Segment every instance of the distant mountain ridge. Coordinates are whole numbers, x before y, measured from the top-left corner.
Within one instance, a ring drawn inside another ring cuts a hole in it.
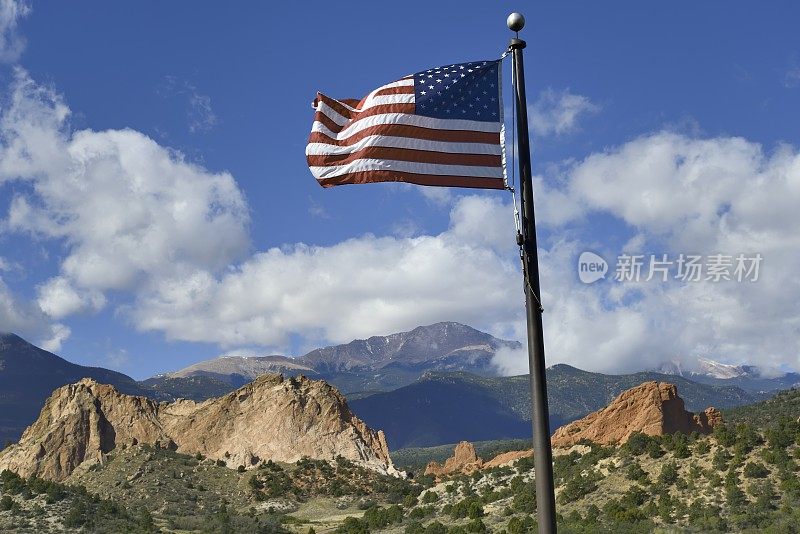
[[[508,377],[484,377],[463,373],[429,372],[415,383],[395,390],[352,400],[350,406],[368,425],[385,430],[390,449],[434,446],[464,439],[472,441],[526,438],[531,434],[529,379],[527,375]],[[649,381],[670,382],[677,386],[690,411],[700,411],[711,405],[723,409],[760,401],[768,395],[744,391],[737,387],[702,384],[680,377],[651,372],[645,372],[623,375],[608,375],[585,371],[563,364],[547,368],[547,376],[551,430],[584,416],[605,406],[624,391]]]
[[[728,385],[738,387],[750,392],[771,392],[800,387],[800,373],[788,372],[773,376],[769,373],[765,374],[758,366],[750,365],[731,365],[704,358],[698,357],[695,366],[689,367],[678,361],[663,362],[655,371],[670,375],[685,377],[697,382],[715,385]]]
[[[275,355],[258,357],[222,357],[203,361],[178,371],[154,377],[145,381],[150,387],[165,391],[169,389],[191,391],[183,378],[205,376],[237,387],[252,380],[261,373],[278,372],[291,376],[302,374],[315,378],[322,378],[336,386],[348,396],[363,396],[364,392],[374,392],[395,389],[412,383],[429,371],[465,371],[484,376],[498,376],[498,370],[491,362],[498,348],[521,348],[518,342],[502,340],[463,324],[452,322],[441,322],[415,328],[410,331],[355,340],[348,343],[316,349],[298,358]]]
[[[204,361],[167,375],[160,375],[137,383],[122,373],[72,364],[13,335],[6,335],[0,347],[0,438],[16,439],[24,428],[36,418],[45,399],[56,387],[87,377],[116,386],[122,392],[163,400],[182,398],[199,401],[225,394],[263,374],[278,372],[290,377],[300,375],[326,380],[345,394],[358,415],[377,428],[385,428],[392,447],[423,446],[461,441],[529,437],[530,405],[527,376],[499,377],[492,360],[498,348],[520,348],[519,343],[502,340],[459,323],[438,323],[387,336],[379,336],[315,350],[297,359],[282,356],[226,357]],[[676,383],[690,411],[713,405],[723,409],[764,399],[766,388],[753,388],[752,377],[740,375],[729,379],[706,377],[690,378],[653,372],[618,375],[592,373],[561,364],[547,369],[552,424],[556,426],[577,419],[603,406],[622,391],[651,380]],[[749,387],[739,387],[735,381],[746,380]]]

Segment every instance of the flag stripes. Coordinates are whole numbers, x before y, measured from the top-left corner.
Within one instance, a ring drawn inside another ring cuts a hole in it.
[[[347,184],[396,181],[425,185],[501,189],[505,187],[502,136],[502,114],[495,112],[490,120],[488,111],[480,120],[472,120],[480,114],[479,103],[485,110],[490,97],[499,111],[499,67],[487,73],[495,91],[489,94],[486,73],[477,69],[497,66],[497,62],[467,63],[476,73],[456,89],[456,72],[465,72],[465,68],[458,65],[433,69],[379,87],[360,100],[336,100],[319,92],[314,102],[315,116],[306,151],[307,162],[312,173],[323,187]],[[455,75],[451,80],[437,80],[444,89],[451,88],[450,102],[425,101],[423,95],[438,82],[430,75],[430,82],[423,78],[426,73],[448,73]],[[462,114],[469,118],[447,118],[440,116],[440,111],[457,116]],[[484,76],[483,85],[469,84],[478,75]],[[428,112],[422,110],[427,107],[433,108]]]

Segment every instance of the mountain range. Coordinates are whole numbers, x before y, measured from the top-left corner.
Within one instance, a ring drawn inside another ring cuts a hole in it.
[[[181,387],[187,378],[204,377],[228,384],[231,390],[250,381],[260,374],[268,372],[277,372],[292,376],[299,374],[328,381],[350,398],[362,397],[371,393],[392,390],[412,383],[429,371],[465,371],[484,376],[497,376],[498,370],[491,361],[499,348],[519,349],[521,345],[517,342],[501,340],[463,324],[451,322],[441,322],[386,336],[375,336],[340,345],[316,349],[296,359],[277,355],[258,357],[227,356],[203,361],[178,371],[157,376],[145,381],[147,386],[164,392],[181,390],[187,398],[194,398],[192,387]],[[210,389],[220,385],[207,379],[202,385]]]
[[[502,340],[460,323],[442,322],[387,336],[378,336],[314,350],[298,358],[275,355],[253,357],[227,356],[199,362],[186,368],[138,382],[123,374],[100,368],[79,366],[34,346],[12,334],[0,334],[0,440],[17,440],[23,429],[35,419],[48,395],[56,388],[86,377],[115,386],[120,392],[146,396],[156,400],[172,401],[182,398],[198,401],[227,394],[264,373],[281,373],[287,376],[303,375],[331,383],[346,395],[357,414],[373,427],[385,429],[391,448],[449,443],[463,439],[478,440],[529,436],[530,430],[528,376],[500,377],[492,359],[499,348],[520,349],[520,343]],[[763,378],[752,368],[731,369],[711,361],[704,371],[685,372],[679,367],[663,368],[671,373],[647,372],[624,375],[594,374],[561,364],[547,370],[552,426],[575,420],[603,406],[623,390],[650,379],[676,383],[691,410],[713,405],[723,409],[763,399],[765,392],[788,388],[799,382],[794,372],[778,378]]]
[[[792,372],[773,374],[775,373],[764,373],[758,366],[746,365],[730,365],[703,358],[697,358],[696,365],[693,369],[688,369],[679,362],[666,362],[657,368],[656,372],[688,378],[694,381],[712,385],[727,385],[736,386],[750,392],[769,392],[800,387],[800,373]]]
[[[527,375],[508,377],[482,377],[466,373],[438,373],[430,372],[412,385],[350,401],[351,408],[370,426],[384,430],[390,450],[412,447],[423,447],[455,442],[461,439],[479,441],[497,439],[528,438],[531,434],[531,417],[529,379]],[[689,411],[700,411],[711,405],[721,409],[748,404],[767,398],[768,394],[749,392],[738,387],[701,384],[682,377],[652,372],[644,372],[622,375],[609,375],[584,371],[561,363],[547,369],[547,376],[551,432],[560,426],[580,418],[605,406],[622,392],[647,381],[667,382],[675,384]]]

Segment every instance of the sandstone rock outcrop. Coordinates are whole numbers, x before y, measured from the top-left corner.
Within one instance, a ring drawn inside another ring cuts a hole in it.
[[[229,394],[199,403],[182,399],[172,403],[157,403],[145,398],[121,394],[113,387],[88,379],[56,389],[45,404],[38,419],[25,431],[19,442],[0,453],[0,470],[9,469],[25,477],[34,475],[50,480],[63,481],[82,462],[102,462],[104,454],[123,444],[151,444],[189,454],[200,453],[210,458],[225,461],[229,467],[252,466],[263,460],[294,462],[305,456],[317,459],[333,460],[338,455],[383,473],[398,474],[392,464],[383,432],[370,429],[350,411],[344,398],[335,388],[323,381],[311,380],[302,376],[286,379],[280,375],[267,374]]]
[[[529,448],[528,450],[508,451],[510,452],[501,453],[483,464],[483,469],[489,469],[494,467],[498,467],[511,464],[520,459],[533,456],[533,451]]]
[[[469,441],[462,441],[455,447],[453,456],[447,459],[443,465],[433,461],[426,466],[425,475],[432,475],[438,478],[444,476],[460,473],[467,474],[479,469],[483,466],[483,460],[477,456],[474,446]]]
[[[706,434],[722,421],[721,413],[716,408],[709,408],[699,414],[694,414],[685,410],[684,401],[678,396],[676,385],[650,381],[621,393],[606,407],[570,424],[561,427],[552,435],[552,446],[557,447],[569,447],[584,439],[603,444],[625,443],[633,432],[640,432],[650,435],[659,435],[677,432],[690,432],[695,431]]]

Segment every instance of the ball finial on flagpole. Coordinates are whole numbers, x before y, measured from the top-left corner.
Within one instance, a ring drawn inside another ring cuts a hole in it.
[[[525,24],[525,19],[523,15],[517,12],[513,12],[508,16],[507,21],[507,25],[509,29],[515,32],[519,32],[523,28]]]

